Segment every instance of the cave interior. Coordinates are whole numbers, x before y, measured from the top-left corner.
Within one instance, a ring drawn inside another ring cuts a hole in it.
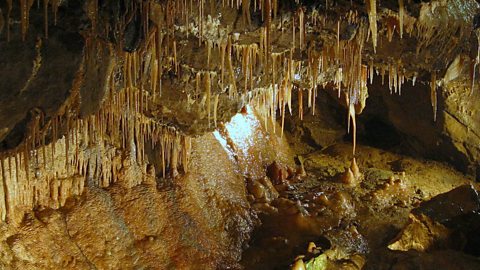
[[[292,269],[296,270],[361,269],[480,269],[480,66],[480,1],[468,0],[35,0],[0,0],[0,269]]]

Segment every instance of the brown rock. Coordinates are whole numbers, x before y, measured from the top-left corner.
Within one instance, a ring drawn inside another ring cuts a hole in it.
[[[267,167],[267,175],[271,180],[273,184],[277,185],[282,183],[287,177],[287,173],[285,169],[279,164],[275,161]]]

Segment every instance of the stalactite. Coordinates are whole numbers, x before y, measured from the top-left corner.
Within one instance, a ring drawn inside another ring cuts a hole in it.
[[[370,84],[373,84],[374,70],[373,60],[370,60],[369,67],[370,67],[369,76],[370,80]]]
[[[285,122],[285,97],[284,93],[285,89],[286,86],[282,86],[282,87],[279,92],[282,93],[281,96],[281,104],[282,104],[280,108],[281,118],[281,138],[283,138],[283,134]]]
[[[392,90],[393,78],[393,67],[390,63],[388,66],[388,87],[390,91],[390,94],[392,94]]]
[[[226,45],[227,47],[226,41],[222,40],[219,47],[219,51],[221,58],[221,64],[220,69],[221,67],[221,73],[220,86],[222,93],[224,90],[224,79],[225,71],[224,73],[225,61]]]
[[[250,80],[249,78],[250,84],[250,90],[253,90],[254,88],[254,70],[256,69],[258,49],[257,43],[249,46],[250,60],[249,72]]]
[[[67,169],[67,173],[68,171],[70,166],[69,161],[69,142],[70,144],[69,137],[69,132],[70,132],[69,128],[70,122],[70,118],[68,114],[67,116],[66,128],[65,143],[65,166]]]
[[[206,72],[205,75],[205,89],[206,103],[208,119],[208,125],[210,128],[211,112],[211,74],[208,72]]]
[[[19,162],[19,153],[15,153],[14,155],[15,167],[15,173],[16,181],[18,184],[21,180],[19,176],[20,167]]]
[[[337,58],[340,53],[340,21],[337,21],[337,29],[336,40],[337,44],[336,49],[336,57],[337,55]]]
[[[242,68],[244,79],[244,94],[247,94],[248,90],[249,64],[249,59],[248,46],[243,46],[242,49],[243,53],[242,54]],[[238,52],[240,51],[239,49]]]
[[[478,64],[479,63],[475,60],[474,59],[470,66],[470,74],[471,88],[470,95],[473,94],[475,85],[476,73],[477,73],[476,69]],[[477,58],[478,60],[478,57]]]
[[[217,127],[217,113],[219,98],[219,94],[216,94],[214,100],[214,107],[213,111],[214,115],[214,126]]]
[[[158,82],[159,77],[158,70],[159,63],[157,59],[154,59],[153,62],[151,76],[151,86],[153,99],[155,102],[156,97],[156,93]]]
[[[476,74],[477,71],[476,70],[477,67],[480,62],[480,30],[476,29],[475,32],[477,39],[477,51],[475,59],[474,58],[473,63],[471,69],[471,76],[470,74],[471,80],[471,88],[470,95],[472,95],[474,91]]]
[[[132,60],[132,71],[131,69],[133,80],[133,85],[136,86],[140,76],[141,72],[140,66],[138,58],[138,54],[136,51],[131,54]],[[176,55],[176,50],[174,50],[174,58]],[[176,47],[174,41],[174,48]],[[176,65],[176,60],[175,62],[175,67]]]
[[[232,44],[231,37],[229,37],[227,47],[227,60],[229,73],[230,79],[229,93],[229,97],[231,97],[235,96],[237,92],[236,87],[236,82],[235,75],[233,67],[232,56]]]
[[[242,0],[242,14],[243,22],[245,26],[250,27],[251,25],[250,7],[250,0]]]
[[[299,111],[299,116],[301,121],[303,121],[303,93],[302,89],[298,89],[298,95]]]
[[[348,115],[347,120],[348,124],[347,127],[347,131],[350,132],[350,121],[352,124],[352,129],[353,145],[352,150],[353,156],[355,156],[356,148],[356,114],[354,104],[350,97],[347,96],[348,108]]]
[[[7,41],[10,41],[10,16],[12,8],[12,0],[6,0],[7,6],[7,18],[5,24],[6,24],[7,32]]]
[[[5,159],[4,157],[0,157],[0,161],[2,181],[3,201],[3,209],[1,217],[2,221],[6,221],[7,216],[11,210],[9,209],[10,199],[9,189],[7,183],[7,178],[5,166]],[[9,168],[10,170],[11,172],[11,168]]]
[[[177,44],[175,40],[173,42],[173,47],[174,63],[174,69],[176,74],[178,74],[179,66],[178,58],[177,53]],[[209,49],[210,51],[210,48]]]
[[[21,25],[22,41],[25,41],[29,25],[30,10],[32,6],[34,1],[32,0],[20,0],[21,21]]]
[[[377,45],[377,19],[376,4],[376,0],[365,0],[367,7],[368,15],[369,19],[370,31],[374,50],[375,52]]]
[[[44,28],[45,38],[48,39],[48,6],[49,0],[43,0],[44,16]]]
[[[295,16],[293,16],[292,19],[292,47],[293,49],[297,48],[295,46],[296,33]]]
[[[299,22],[299,45],[301,50],[303,50],[305,47],[305,17],[304,10],[303,8],[299,8],[298,12]]]
[[[204,24],[203,26],[204,8],[204,0],[200,0],[199,3],[198,7],[199,7],[198,15],[199,33],[199,44],[202,44],[203,40],[203,30]]]
[[[436,72],[432,72],[431,77],[430,88],[431,86],[431,103],[433,111],[433,118],[434,122],[436,122],[437,116],[437,103],[436,78]]]
[[[399,8],[399,22],[400,34],[400,38],[403,38],[404,20],[404,15],[405,11],[404,4],[404,0],[398,0]]]
[[[266,70],[270,70],[270,64],[269,66],[271,51],[271,19],[272,21],[271,14],[271,0],[265,0],[265,7],[264,12],[266,13],[265,18],[265,50],[266,66]]]
[[[98,12],[98,0],[88,0],[86,6],[87,11],[87,15],[89,18],[92,26],[91,27],[91,32],[95,34],[96,32]],[[61,2],[61,0],[52,0],[52,7],[54,14],[54,23],[56,26],[57,22],[57,13],[59,5]]]
[[[8,161],[9,175],[9,179],[12,179],[12,171],[13,173],[12,166],[12,160],[13,156],[9,156],[8,158],[7,156]]]
[[[28,143],[24,145],[24,149],[23,156],[24,154],[24,159],[23,163],[25,172],[25,179],[27,183],[29,182],[30,178],[29,171],[30,155]]]

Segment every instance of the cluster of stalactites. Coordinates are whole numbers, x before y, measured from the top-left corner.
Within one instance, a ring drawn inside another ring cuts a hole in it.
[[[292,91],[297,90],[299,105],[298,115],[302,120],[304,113],[304,94],[307,107],[312,108],[311,113],[315,113],[315,100],[317,96],[318,86],[327,82],[323,76],[332,70],[336,70],[334,78],[334,84],[339,93],[346,93],[349,120],[355,121],[355,112],[362,111],[353,107],[363,107],[366,97],[368,77],[373,78],[373,63],[370,73],[366,65],[362,64],[362,52],[367,35],[367,29],[359,19],[357,14],[353,12],[348,13],[346,18],[349,24],[359,25],[354,35],[348,39],[340,39],[340,22],[338,23],[337,42],[331,45],[325,44],[319,52],[314,45],[307,48],[305,38],[306,24],[307,19],[301,7],[292,21],[292,47],[288,50],[277,52],[270,52],[267,36],[268,30],[264,27],[262,33],[259,47],[251,45],[241,45],[241,50],[237,50],[241,57],[236,57],[241,59],[244,82],[245,94],[248,87],[252,90],[248,97],[256,106],[258,111],[264,116],[266,124],[275,120],[278,111],[281,118],[282,134],[283,131],[285,112],[292,113],[291,105]],[[249,73],[260,64],[270,81],[267,86],[255,88],[252,81],[253,76]],[[293,54],[298,49],[307,49],[307,61],[299,61],[294,59]],[[395,89],[399,88],[397,81],[397,75],[392,83]],[[312,16],[312,23],[316,23],[318,18]],[[299,82],[299,80],[307,81],[308,85]]]
[[[5,21],[6,34],[8,42],[11,38],[11,28],[10,28],[13,23],[11,16],[14,5],[18,5],[20,9],[20,18],[21,36],[23,41],[25,40],[28,33],[29,26],[30,22],[30,12],[35,3],[37,3],[40,9],[40,1],[42,4],[44,15],[44,34],[47,39],[48,37],[49,13],[49,4],[52,13],[53,11],[53,16],[54,24],[57,25],[57,14],[59,6],[60,6],[61,0],[45,0],[41,1],[27,0],[6,0],[7,8],[6,13],[6,17],[7,18],[3,19],[3,15],[0,11],[0,19]],[[0,29],[0,33],[2,33],[2,29]]]
[[[115,67],[110,70],[108,90],[104,101],[97,113],[79,119],[80,88],[82,79],[82,70],[77,74],[71,94],[57,114],[47,121],[41,111],[32,111],[32,120],[29,124],[26,139],[17,148],[4,153],[0,157],[0,177],[2,182],[0,196],[0,218],[4,221],[38,207],[60,208],[68,197],[81,194],[85,186],[90,185],[106,187],[122,179],[123,185],[132,186],[140,184],[147,173],[147,164],[159,160],[156,170],[164,176],[174,176],[187,171],[191,144],[189,138],[145,115],[149,108],[159,100],[161,93],[161,70],[165,68],[174,69],[178,64],[176,57],[163,57],[162,51],[175,49],[175,44],[166,44],[153,32],[147,45],[137,52],[123,54]],[[94,41],[88,41],[86,57],[94,57],[94,53],[100,45]],[[132,177],[125,177],[129,167],[141,167],[143,172]],[[157,157],[146,157],[146,149],[151,149]],[[121,72],[122,76],[119,82],[115,72]]]
[[[37,115],[30,126],[28,139],[15,151],[4,153],[0,158],[2,186],[0,204],[0,216],[3,221],[8,217],[39,207],[60,208],[68,198],[75,195],[80,195],[87,184],[102,187],[106,187],[122,179],[124,185],[133,186],[140,184],[146,176],[146,167],[149,162],[145,155],[145,148],[150,148],[160,156],[161,168],[157,168],[165,177],[169,173],[173,176],[177,175],[179,170],[187,171],[190,146],[190,138],[181,135],[172,128],[166,127],[142,114],[142,102],[148,102],[148,97],[138,88],[126,88],[116,93],[110,93],[111,97],[104,104],[99,112],[84,119],[75,118],[71,113],[55,116],[47,125],[42,125],[43,120],[41,114]],[[122,177],[128,169],[130,162],[143,168],[143,173],[134,177]],[[127,157],[116,149],[126,149]],[[51,137],[51,143],[46,144],[47,136]]]
[[[275,131],[275,122],[277,111],[278,109],[281,119],[281,133],[283,136],[283,130],[285,122],[285,115],[288,111],[292,115],[292,93],[295,87],[294,84],[294,75],[300,71],[300,62],[293,60],[293,49],[282,53],[274,53],[271,55],[272,69],[274,69],[271,82],[268,87],[258,88],[255,89],[248,94],[248,100],[253,103],[264,120],[265,127],[269,126],[269,122],[273,124],[272,127],[274,133]],[[299,114],[302,118],[303,112],[300,108]],[[312,88],[310,88],[309,95],[312,95]],[[298,94],[303,94],[299,89]]]
[[[385,83],[385,76],[388,76],[388,87],[391,94],[395,94],[402,95],[402,85],[405,83],[406,79],[405,71],[401,62],[397,62],[395,63],[390,63],[386,65],[382,65],[380,68],[380,71],[375,71],[381,75],[382,85],[386,84]],[[415,75],[412,80],[412,83],[414,86],[416,79]],[[371,74],[373,71],[373,66],[369,66],[371,67]]]
[[[155,120],[146,117],[144,113],[150,110],[149,106],[156,106],[162,97],[162,76],[165,71],[172,71],[179,74],[180,66],[177,55],[177,45],[175,41],[168,38],[160,32],[156,27],[149,34],[146,44],[137,51],[130,53],[124,51],[122,59],[109,77],[111,82],[109,98],[104,104],[100,112],[106,111],[108,119],[113,121],[112,125],[121,128],[110,131],[115,138],[122,138],[122,147],[126,149],[130,137],[120,134],[133,134],[134,141],[139,145],[137,154],[141,154],[141,161],[143,161],[145,142],[152,142],[152,147],[161,146],[162,171],[164,178],[167,174],[166,169],[170,167],[174,172],[177,168],[177,164],[183,164],[186,171],[187,162],[183,162],[188,154],[189,139],[178,134],[174,129],[165,127]],[[117,93],[113,90],[117,88],[113,73],[117,69],[122,75],[122,82],[117,82],[124,90]],[[205,87],[208,95],[210,85],[206,78]],[[115,104],[123,104],[130,109],[122,112],[122,105],[119,106]],[[172,144],[182,144],[186,147],[173,147]],[[132,111],[137,116],[132,118]],[[173,155],[177,158],[169,158]],[[93,45],[92,50],[96,50]],[[135,122],[135,126],[130,125]]]
[[[424,48],[436,46],[438,54],[436,57],[441,58],[450,55],[455,48],[457,48],[459,42],[464,41],[470,36],[472,28],[472,21],[473,17],[476,13],[479,6],[475,1],[463,0],[451,0],[447,1],[434,1],[422,4],[417,22],[416,23],[418,43],[417,48],[417,54]]]

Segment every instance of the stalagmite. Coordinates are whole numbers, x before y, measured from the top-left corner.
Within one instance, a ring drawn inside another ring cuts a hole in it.
[[[345,172],[343,174],[341,178],[341,181],[345,184],[352,186],[355,185],[356,181],[355,177],[351,169],[349,168],[347,168]]]
[[[356,157],[353,157],[350,168],[355,178],[358,179],[361,177],[361,174],[355,158]]]

